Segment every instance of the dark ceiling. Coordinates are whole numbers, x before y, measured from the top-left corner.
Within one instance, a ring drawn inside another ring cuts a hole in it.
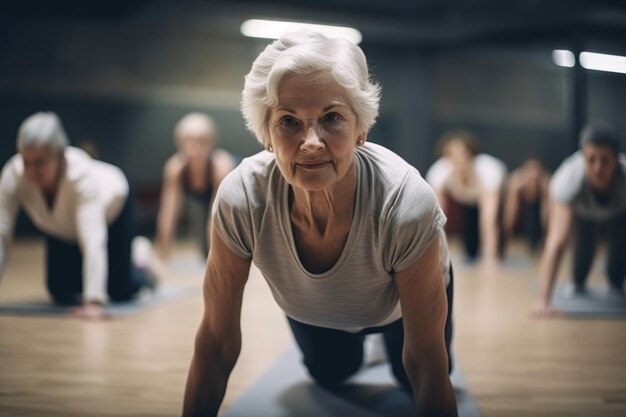
[[[5,22],[60,19],[87,22],[123,24],[158,22],[172,26],[178,24],[226,36],[236,35],[240,21],[254,17],[307,20],[323,23],[347,24],[355,26],[363,33],[364,40],[369,43],[437,48],[451,46],[488,43],[530,42],[549,39],[584,42],[590,38],[618,44],[626,44],[626,1],[610,0],[420,0],[317,0],[313,2],[292,0],[234,0],[230,1],[194,0],[164,0],[158,1],[136,0],[84,1],[58,0],[54,1],[22,0],[0,6],[0,14]]]

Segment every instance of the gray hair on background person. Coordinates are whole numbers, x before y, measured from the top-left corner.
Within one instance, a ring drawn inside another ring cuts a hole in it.
[[[316,31],[305,29],[286,34],[266,47],[254,62],[250,72],[246,75],[242,98],[242,112],[248,128],[264,146],[268,135],[267,122],[267,111],[276,105],[278,88],[282,79],[287,75],[322,72],[330,73],[334,80],[345,89],[351,107],[357,117],[357,131],[368,132],[375,122],[378,115],[380,96],[380,86],[371,80],[364,53],[355,43],[342,38],[330,38]]]
[[[216,144],[218,133],[213,118],[204,113],[197,112],[193,112],[185,115],[179,120],[174,129],[174,136],[176,145],[181,146],[184,141],[189,137],[199,138],[206,141],[211,144]]]
[[[61,121],[59,117],[53,112],[38,112],[25,119],[19,127],[17,139],[17,148],[18,152],[22,151],[24,147],[37,146],[44,146],[56,153],[61,153],[68,146],[69,142]]]

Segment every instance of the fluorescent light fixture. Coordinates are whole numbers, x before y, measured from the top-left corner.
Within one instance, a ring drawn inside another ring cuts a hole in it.
[[[579,58],[580,63],[583,68],[587,69],[626,74],[626,57],[622,56],[598,53],[585,51],[580,53]],[[575,64],[575,56],[570,50],[552,50],[552,56],[553,60],[556,65],[564,67],[573,67]]]
[[[575,59],[574,55],[571,51],[567,50],[552,50],[552,58],[555,64],[562,67],[573,67],[575,64]]]
[[[362,35],[358,30],[349,27],[335,26],[285,21],[278,21],[254,19],[250,19],[243,22],[240,28],[241,34],[250,37],[276,39],[288,32],[304,28],[314,29],[332,37],[341,37],[358,44],[362,41]]]
[[[579,59],[582,66],[587,69],[611,72],[626,74],[626,57],[622,56],[588,52],[581,52]]]

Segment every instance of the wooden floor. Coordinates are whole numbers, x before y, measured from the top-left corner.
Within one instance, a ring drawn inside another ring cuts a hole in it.
[[[455,324],[454,348],[458,365],[463,371],[482,417],[547,416],[626,416],[626,320],[533,320],[529,316],[536,273],[536,260],[526,258],[522,246],[517,244],[511,250],[515,265],[493,269],[456,263]],[[41,318],[0,316],[0,416],[81,416],[172,416],[180,414],[183,392],[195,332],[202,310],[199,290],[197,295],[150,309],[129,317],[96,323],[67,318]],[[274,303],[258,271],[253,270],[245,295],[242,320],[243,350],[230,382],[223,407],[228,407],[291,341],[285,319]],[[43,275],[43,248],[39,241],[17,241],[14,246],[0,288],[0,302],[45,295]],[[166,281],[200,284],[203,273],[197,268],[179,268],[167,275]],[[193,246],[181,244],[175,254],[181,259],[190,259],[194,253]],[[602,280],[601,271],[596,267],[592,280]],[[566,263],[561,272],[564,278],[569,269]]]

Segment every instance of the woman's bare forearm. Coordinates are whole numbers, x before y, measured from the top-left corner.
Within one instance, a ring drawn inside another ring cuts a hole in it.
[[[418,416],[454,417],[458,416],[456,401],[453,389],[447,371],[447,363],[443,362],[441,366],[438,367],[431,364],[424,364],[417,366],[409,365],[416,362],[405,357],[405,368],[413,390],[416,410]]]
[[[228,352],[216,341],[206,341],[200,340],[196,343],[196,347],[190,368],[185,391],[183,410],[183,417],[202,416],[216,416],[225,395],[228,379],[239,354],[238,348],[233,352]],[[198,335],[198,339],[205,337],[201,330]]]

